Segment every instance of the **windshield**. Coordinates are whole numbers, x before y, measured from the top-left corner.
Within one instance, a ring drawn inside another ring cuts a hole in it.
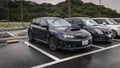
[[[108,23],[112,25],[116,25],[117,24],[114,20],[110,19],[108,19]]]
[[[97,23],[90,19],[82,19],[83,22],[87,25],[95,26],[98,25]]]
[[[50,26],[55,27],[61,27],[66,26],[64,27],[68,26],[71,26],[71,24],[70,24],[66,21],[63,19],[47,19],[47,23],[48,22]]]

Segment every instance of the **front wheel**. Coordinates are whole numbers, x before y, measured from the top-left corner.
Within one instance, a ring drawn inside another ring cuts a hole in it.
[[[33,38],[33,34],[34,33],[30,32],[29,31],[28,36],[30,42],[34,42],[35,40]]]
[[[49,46],[51,50],[56,51],[58,50],[57,46],[58,42],[57,44],[57,40],[53,35],[51,38],[50,36],[49,42]]]
[[[114,30],[112,30],[113,34],[113,38],[117,37],[117,32]]]

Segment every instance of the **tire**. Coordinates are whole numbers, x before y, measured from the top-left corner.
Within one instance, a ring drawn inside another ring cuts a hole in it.
[[[91,51],[92,49],[92,45],[91,47],[85,48],[85,51]]]
[[[49,39],[49,46],[51,50],[56,51],[58,50],[57,43],[58,45],[57,40],[54,36],[51,36]]]
[[[33,33],[31,32],[28,33],[29,39],[30,42],[34,42],[35,41],[34,38]]]
[[[113,34],[113,38],[116,38],[117,36],[117,32],[114,30],[112,30]]]

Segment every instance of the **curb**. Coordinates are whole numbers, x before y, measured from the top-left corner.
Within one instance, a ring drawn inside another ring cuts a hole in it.
[[[0,46],[3,45],[15,43],[17,43],[21,40],[19,39],[27,39],[28,37],[29,36],[24,36],[22,37],[18,37],[6,38],[0,39]]]
[[[0,32],[8,31],[12,31],[19,30],[28,29],[23,27],[19,27],[17,28],[0,28]]]
[[[7,44],[18,43],[20,41],[18,40],[7,40],[6,42]]]
[[[0,40],[0,46],[3,46],[8,44],[17,43],[20,41],[18,40],[13,40],[15,39],[11,40]]]

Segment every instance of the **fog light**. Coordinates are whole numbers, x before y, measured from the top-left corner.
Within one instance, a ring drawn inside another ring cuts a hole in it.
[[[68,45],[69,49],[71,46],[72,45]]]

